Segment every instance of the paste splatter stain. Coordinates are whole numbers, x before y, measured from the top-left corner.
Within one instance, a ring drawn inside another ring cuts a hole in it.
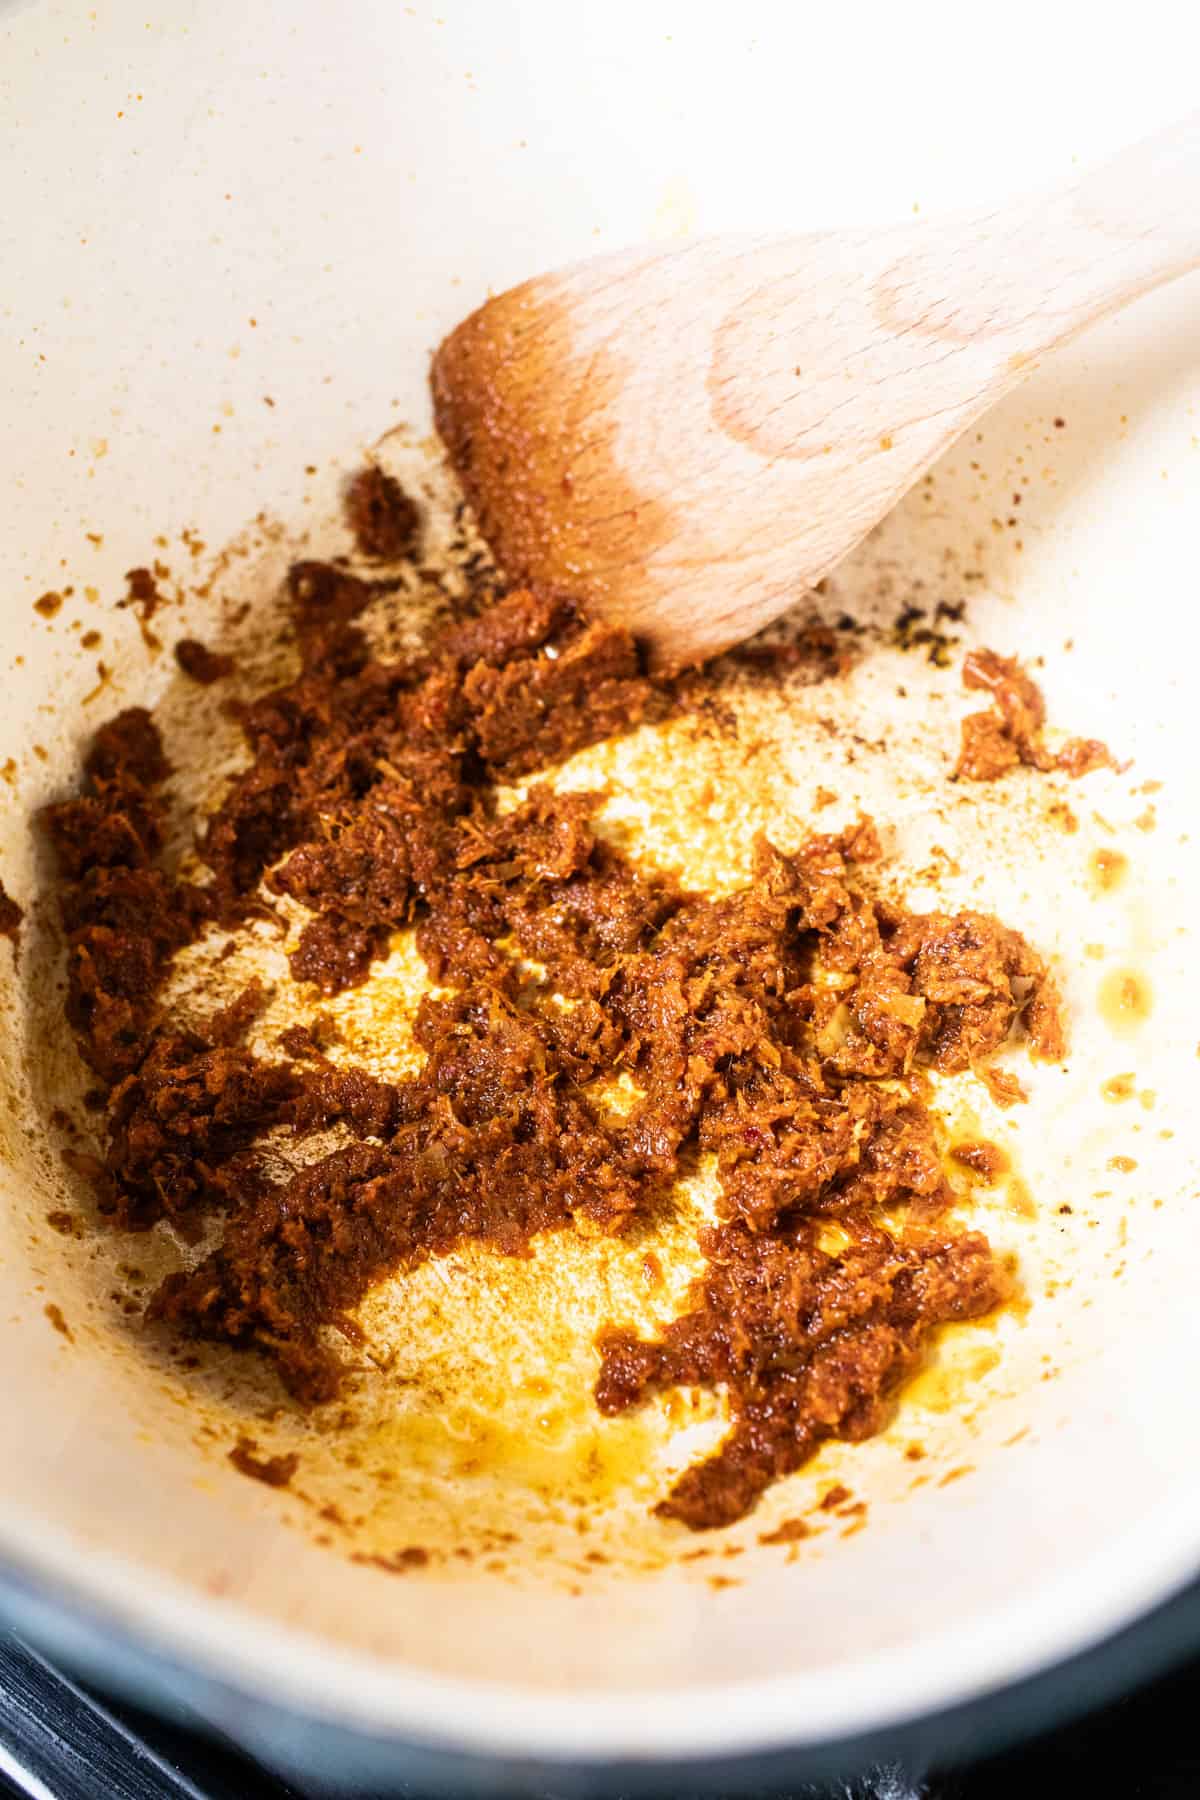
[[[286,1488],[299,1468],[299,1456],[295,1453],[262,1457],[256,1440],[244,1436],[229,1453],[228,1461],[242,1474],[272,1488]]]
[[[43,1307],[44,1315],[56,1331],[69,1342],[74,1343],[74,1335],[60,1307],[54,1303],[48,1303]]]

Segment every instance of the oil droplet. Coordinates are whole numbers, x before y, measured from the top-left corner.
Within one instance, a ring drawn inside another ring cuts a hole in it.
[[[63,603],[62,595],[52,591],[44,594],[34,602],[34,610],[47,619],[53,618],[59,611]]]
[[[902,1391],[902,1401],[927,1412],[946,1413],[960,1406],[970,1385],[995,1369],[1001,1361],[1001,1350],[994,1344],[977,1344],[964,1352],[951,1348],[951,1340],[945,1343],[945,1361],[941,1356],[923,1369]]]
[[[1094,850],[1089,860],[1090,885],[1094,894],[1099,895],[1111,893],[1121,886],[1127,875],[1129,867],[1129,859],[1123,852],[1108,848]]]
[[[518,1408],[512,1421],[496,1419],[466,1404],[442,1414],[401,1413],[376,1423],[363,1445],[369,1469],[384,1467],[467,1480],[495,1480],[508,1488],[595,1504],[608,1501],[617,1492],[643,1482],[654,1469],[655,1433],[645,1421],[631,1419],[582,1421],[568,1410]]]
[[[1010,1210],[1018,1216],[1029,1219],[1036,1217],[1036,1207],[1026,1182],[1018,1176],[1012,1175],[1007,1183],[1007,1200]]]
[[[1113,1075],[1101,1085],[1101,1093],[1104,1099],[1113,1103],[1120,1103],[1132,1098],[1135,1090],[1135,1076],[1131,1071]]]
[[[1098,991],[1098,1005],[1102,1017],[1111,1030],[1123,1036],[1139,1028],[1149,1016],[1152,1009],[1152,994],[1148,981],[1134,970],[1113,970],[1105,976]]]

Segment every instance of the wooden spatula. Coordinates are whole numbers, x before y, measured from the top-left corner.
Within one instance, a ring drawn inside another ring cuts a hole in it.
[[[1099,318],[1200,263],[1200,114],[1053,192],[971,216],[880,230],[765,237],[717,235],[608,255],[529,281],[489,301],[444,340],[431,371],[437,423],[488,539],[509,576],[576,596],[592,611],[629,624],[663,669],[698,662],[758,630],[834,566],[970,423],[1033,368],[1039,358]]]

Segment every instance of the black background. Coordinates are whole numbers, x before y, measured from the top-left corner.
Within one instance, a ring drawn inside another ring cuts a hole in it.
[[[111,1702],[60,1674],[13,1635],[0,1633],[0,1745],[57,1800],[332,1800],[326,1786],[283,1781],[229,1746],[172,1728],[129,1707]],[[797,1788],[723,1796],[720,1800],[813,1800],[828,1793],[842,1800],[1026,1800],[1052,1795],[1065,1800],[1119,1794],[1128,1800],[1193,1800],[1200,1795],[1200,1749],[1195,1716],[1200,1707],[1199,1658],[1147,1687],[1060,1731],[1043,1736],[1021,1749],[971,1767],[920,1773],[892,1769],[830,1789]],[[0,1776],[0,1794],[17,1796],[29,1791]],[[530,1793],[526,1800],[559,1800],[551,1790]],[[417,1790],[403,1789],[407,1800],[426,1800]],[[357,1800],[376,1800],[375,1795],[358,1789]],[[674,1790],[669,1800],[690,1800],[687,1794]]]

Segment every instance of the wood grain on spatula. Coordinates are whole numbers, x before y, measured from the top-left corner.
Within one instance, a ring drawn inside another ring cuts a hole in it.
[[[589,610],[630,626],[663,669],[698,662],[751,634],[787,608],[858,542],[956,437],[1052,349],[1098,318],[1200,263],[1200,115],[1134,147],[1064,188],[970,217],[869,231],[766,237],[714,236],[608,255],[530,281],[487,302],[443,341],[431,370],[436,421],[484,532],[508,576],[577,597]]]

